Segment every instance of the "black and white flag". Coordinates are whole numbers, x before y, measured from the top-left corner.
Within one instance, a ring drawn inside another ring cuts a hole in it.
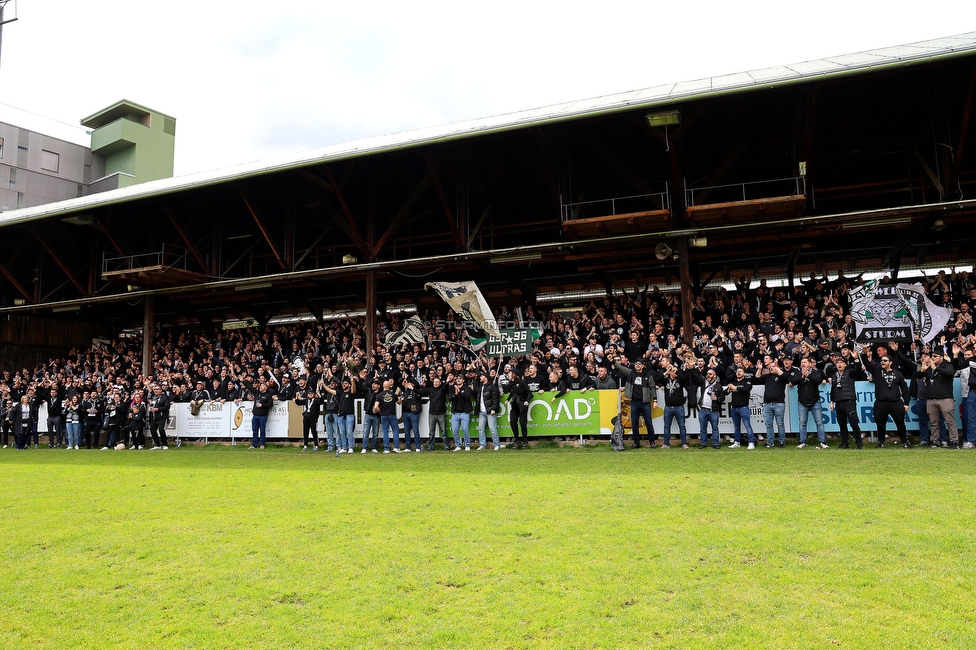
[[[473,323],[492,336],[500,339],[500,334],[497,324],[491,310],[476,284],[472,281],[465,282],[434,282],[425,284],[425,288],[433,288],[442,299],[457,313],[466,321]]]
[[[930,343],[952,318],[952,309],[935,306],[927,297],[921,284],[898,284],[896,288],[897,293],[904,306],[906,316],[913,325],[914,334],[926,343]]]
[[[880,285],[876,280],[867,282],[851,291],[850,296],[852,303],[851,314],[856,326],[857,340],[865,342],[893,340],[908,342],[916,337],[929,344],[945,326],[952,316],[952,310],[936,306],[928,300],[921,284]]]
[[[401,331],[390,332],[386,337],[384,342],[387,347],[391,347],[401,344],[411,345],[418,344],[424,344],[426,340],[426,333],[424,329],[423,323],[417,316],[412,316],[405,321],[404,327]]]

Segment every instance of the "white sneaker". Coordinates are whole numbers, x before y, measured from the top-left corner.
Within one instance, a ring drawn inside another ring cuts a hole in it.
[[[378,450],[374,448],[374,449],[371,450],[372,453],[378,453]],[[384,453],[386,453],[385,451]]]
[[[494,447],[494,451],[497,451],[505,447],[505,445],[495,445]]]
[[[155,446],[151,448],[150,451],[159,450],[160,450],[160,447],[156,446]]]
[[[970,442],[965,442],[962,446],[963,449],[973,449],[976,445]]]
[[[421,453],[421,449],[419,447],[414,450],[417,453]]]
[[[102,447],[101,450],[107,450],[110,448],[106,446],[104,447]]]
[[[144,446],[143,445],[139,445],[138,448],[138,450],[143,450],[144,448]]]
[[[304,445],[301,449],[301,452],[303,452],[307,451],[307,447],[305,446]]]
[[[401,452],[400,448],[396,447],[395,447],[393,448],[392,449],[393,453],[397,453],[397,454],[401,453]]]
[[[806,443],[801,443],[796,446],[797,449],[801,449],[806,447]]]
[[[165,445],[160,448],[163,450],[168,450],[168,446]]]
[[[737,442],[733,442],[733,443],[729,445],[730,450],[731,449],[738,448],[740,447],[740,444]]]
[[[363,448],[360,453],[363,454],[367,453],[367,449],[365,448]]]
[[[464,451],[469,451],[471,450],[470,446],[466,446],[464,449]]]
[[[313,452],[317,452],[318,450],[318,446],[316,445],[314,446],[313,447]]]
[[[750,450],[754,450],[755,448],[755,444],[753,443],[749,443],[747,449]]]
[[[486,449],[486,447],[484,446],[479,446],[477,449],[477,451],[481,451]]]
[[[391,452],[388,450],[384,450],[383,452],[384,454],[388,454]]]
[[[462,451],[464,449],[460,446],[457,446],[452,450],[456,452],[458,451]]]
[[[2,448],[4,448],[4,449],[8,447],[8,445],[4,444]]]
[[[129,447],[129,450],[135,450],[137,448],[136,445],[133,445]]]
[[[817,446],[821,449],[829,449],[829,445],[828,445],[825,443],[821,443]]]

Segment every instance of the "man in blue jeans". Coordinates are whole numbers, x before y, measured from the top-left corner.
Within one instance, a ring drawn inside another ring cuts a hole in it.
[[[963,352],[965,363],[968,368],[968,380],[966,386],[968,389],[968,394],[963,399],[963,416],[966,438],[963,448],[970,449],[976,447],[976,357],[972,348],[966,348]]]
[[[480,374],[479,383],[475,391],[475,411],[478,415],[479,451],[486,449],[486,425],[491,434],[493,447],[496,451],[502,448],[499,440],[497,423],[500,406],[500,392],[497,384],[486,371]]]
[[[706,384],[699,405],[700,441],[699,448],[703,449],[707,448],[708,434],[707,429],[710,422],[712,430],[712,446],[716,449],[720,449],[720,436],[718,427],[720,403],[722,399],[723,391],[717,380],[715,369],[708,369],[705,378]]]
[[[387,379],[383,384],[383,389],[377,396],[372,411],[380,417],[381,427],[383,436],[384,454],[389,454],[391,450],[395,453],[401,453],[399,439],[399,428],[396,413],[396,408],[398,401],[396,394],[392,391],[393,380]],[[392,435],[393,441],[392,448],[389,441]]]
[[[264,450],[266,441],[266,430],[268,417],[269,413],[277,398],[269,391],[266,383],[262,380],[258,386],[258,390],[252,394],[253,403],[252,416],[252,442],[251,449],[259,448]]]
[[[366,390],[365,395],[363,421],[363,434],[362,449],[361,453],[365,454],[368,450],[373,453],[377,453],[376,447],[380,428],[380,418],[378,414],[374,413],[372,407],[376,402],[377,396],[381,390],[381,383],[379,379],[373,379],[372,383]]]
[[[689,383],[687,372],[671,362],[667,356],[661,358],[660,367],[659,381],[663,388],[665,405],[664,410],[664,437],[663,444],[664,448],[670,448],[672,420],[677,420],[680,437],[680,443],[683,449],[688,449],[685,410],[686,399],[685,388]]]
[[[808,416],[813,415],[819,440],[818,449],[828,449],[823,421],[820,386],[826,383],[825,375],[816,367],[814,360],[810,357],[803,357],[800,363],[800,376],[797,387],[799,426],[799,435],[800,441],[796,448],[801,449],[806,447]]]
[[[648,433],[649,446],[654,449],[654,432],[652,418],[653,406],[656,401],[655,375],[646,364],[644,357],[638,357],[633,363],[633,369],[616,362],[614,367],[620,375],[625,378],[625,385],[619,389],[630,402],[634,448],[641,448],[639,426],[642,417]]]
[[[463,431],[463,451],[470,451],[470,436],[469,429],[472,406],[471,402],[472,390],[465,382],[464,376],[458,376],[455,380],[455,386],[449,393],[452,405],[451,427],[455,443],[455,451],[460,451],[462,447],[462,438],[459,434]]]
[[[763,412],[767,438],[766,448],[772,448],[775,443],[776,430],[774,430],[774,420],[779,433],[779,448],[785,448],[785,402],[786,386],[790,377],[779,364],[779,362],[767,354],[762,362],[757,366],[756,381],[765,385]]]
[[[417,389],[417,383],[415,377],[407,376],[403,381],[403,389],[401,394],[402,414],[404,429],[404,438],[407,451],[409,451],[413,442],[414,452],[421,452],[422,444],[421,444],[419,424],[422,407],[421,395]]]
[[[726,390],[731,396],[731,412],[734,428],[734,439],[731,448],[739,448],[741,441],[741,427],[744,422],[748,436],[748,445],[747,449],[751,450],[755,449],[755,437],[751,422],[750,404],[752,385],[750,381],[745,378],[745,368],[740,366],[735,369],[735,379],[726,386]]]

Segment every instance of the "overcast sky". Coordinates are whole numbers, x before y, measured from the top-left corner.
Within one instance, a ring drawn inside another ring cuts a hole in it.
[[[211,1],[152,3],[135,0],[16,0],[19,20],[4,27],[0,60],[0,120],[87,143],[78,120],[124,98],[177,117],[176,175],[207,170],[357,139],[624,91],[976,31],[976,13],[971,0],[956,2],[746,2],[406,2],[378,3]],[[25,110],[53,119],[37,129]]]

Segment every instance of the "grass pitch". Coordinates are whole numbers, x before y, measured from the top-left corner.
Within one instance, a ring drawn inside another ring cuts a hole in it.
[[[591,449],[331,456],[288,449],[194,448],[156,452],[0,450],[0,530],[4,548],[0,587],[0,648],[590,648],[976,648],[976,491],[973,453],[923,450],[630,450],[618,455],[603,446]]]

